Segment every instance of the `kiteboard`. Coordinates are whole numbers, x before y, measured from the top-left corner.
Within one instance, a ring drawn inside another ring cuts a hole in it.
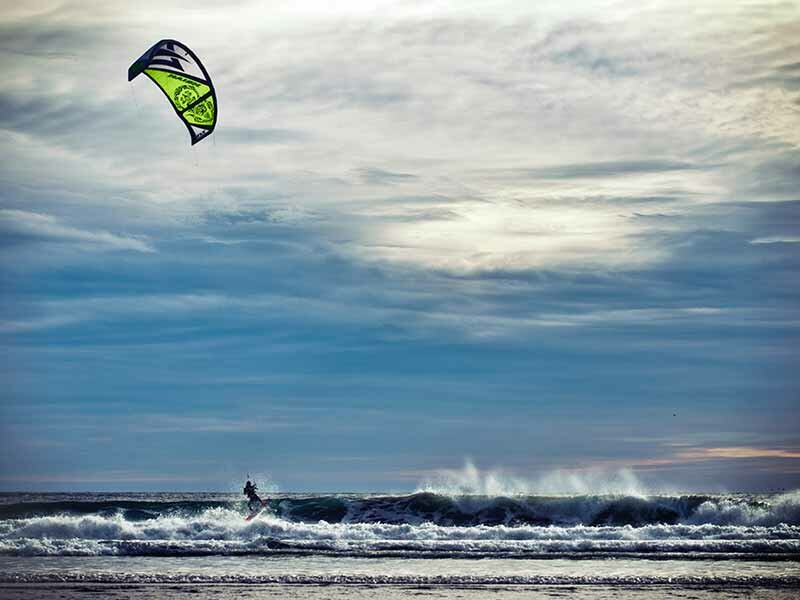
[[[268,507],[266,503],[262,501],[262,506],[257,507],[253,510],[251,510],[250,514],[245,517],[245,521],[250,521],[267,509]]]

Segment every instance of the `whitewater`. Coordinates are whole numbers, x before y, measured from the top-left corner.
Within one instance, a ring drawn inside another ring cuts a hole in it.
[[[205,586],[280,586],[284,597],[314,597],[319,586],[389,586],[397,596],[407,587],[444,586],[450,590],[473,586],[499,586],[501,597],[537,586],[590,586],[593,590],[655,586],[698,587],[707,590],[778,590],[770,597],[783,598],[784,591],[800,589],[800,492],[760,494],[593,494],[547,495],[519,494],[492,495],[420,491],[410,494],[269,494],[269,509],[248,523],[246,504],[237,494],[208,493],[48,494],[0,494],[0,592],[6,597],[27,597],[34,586],[38,595],[48,598],[53,585],[63,597],[78,597],[86,585],[175,585],[213,596]]]
[[[557,497],[537,496],[488,497],[484,496],[451,496],[422,492],[396,496],[343,494],[321,495],[280,494],[269,498],[269,510],[251,522],[244,521],[245,504],[230,494],[22,495],[0,495],[0,556],[171,556],[311,554],[358,556],[505,558],[624,556],[699,558],[797,559],[800,555],[800,491],[787,494],[690,495],[646,497],[615,495]]]

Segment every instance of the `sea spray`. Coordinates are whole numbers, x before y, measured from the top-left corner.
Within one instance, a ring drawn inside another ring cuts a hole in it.
[[[527,478],[518,476],[500,468],[485,470],[479,469],[472,460],[467,459],[461,469],[440,469],[425,478],[416,491],[454,496],[467,495],[498,496],[544,495],[552,496],[572,495],[607,495],[646,496],[649,492],[632,471],[625,469],[611,471],[602,469],[574,470],[557,470],[546,473],[536,478]]]

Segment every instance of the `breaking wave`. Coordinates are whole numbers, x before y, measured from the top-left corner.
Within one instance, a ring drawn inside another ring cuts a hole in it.
[[[759,559],[800,557],[800,492],[781,495],[597,496],[549,497],[541,496],[455,496],[423,492],[402,496],[286,495],[270,498],[270,511],[246,523],[244,504],[225,495],[140,498],[105,496],[13,498],[0,505],[0,554],[13,556],[34,555],[94,556],[99,555],[177,556],[263,554],[339,554],[360,556],[478,557],[631,556],[663,557],[746,556]]]
[[[371,523],[420,525],[426,523],[444,526],[551,526],[641,526],[662,524],[759,526],[800,525],[800,491],[781,495],[697,495],[665,496],[592,495],[554,497],[520,495],[516,496],[448,495],[426,492],[397,496],[331,495],[277,495],[268,500],[270,512],[288,522]],[[57,516],[77,517],[82,515],[105,518],[109,522],[120,516],[123,521],[134,523],[169,517],[188,518],[201,515],[212,515],[216,512],[245,514],[244,503],[221,494],[216,497],[173,499],[138,499],[110,496],[99,499],[63,500],[57,494],[45,500],[41,497],[25,501],[0,504],[0,520],[41,519]]]

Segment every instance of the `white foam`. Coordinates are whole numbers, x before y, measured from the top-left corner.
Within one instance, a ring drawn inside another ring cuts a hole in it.
[[[686,520],[690,523],[705,523],[721,525],[761,525],[765,526],[776,525],[783,523],[800,524],[800,490],[772,498],[769,502],[755,503],[742,503],[730,498],[710,499],[700,505],[694,513]]]
[[[800,553],[800,526],[783,524],[773,525],[689,524],[610,527],[566,526],[491,526],[447,527],[433,524],[337,523],[297,523],[267,515],[247,523],[239,512],[223,508],[212,508],[197,514],[172,514],[145,521],[127,521],[121,516],[53,516],[3,521],[0,525],[0,553],[16,555],[189,554],[231,554],[295,550],[372,553],[381,552],[491,554],[601,553],[614,552],[645,553]]]

